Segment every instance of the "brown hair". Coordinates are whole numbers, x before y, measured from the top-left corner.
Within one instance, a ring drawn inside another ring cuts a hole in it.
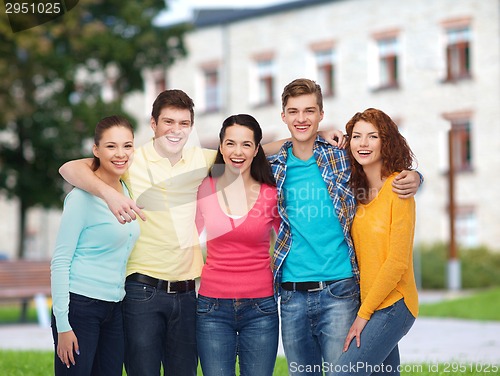
[[[190,111],[191,117],[191,127],[194,123],[194,103],[192,99],[183,91],[178,89],[169,89],[171,90],[166,90],[160,93],[155,100],[152,106],[152,111],[151,115],[157,124],[158,118],[160,114],[162,109],[166,107],[171,107],[179,109],[186,109]]]
[[[282,94],[282,110],[284,111],[288,101],[289,97],[297,97],[302,95],[315,94],[316,96],[316,102],[321,113],[323,110],[323,98],[321,88],[315,81],[308,79],[303,78],[299,78],[294,80],[287,85],[285,87]]]
[[[382,111],[374,108],[369,108],[362,112],[358,112],[347,122],[346,127],[347,136],[351,141],[354,126],[359,121],[365,121],[372,124],[377,128],[381,142],[382,169],[381,173],[382,177],[387,177],[393,173],[411,169],[414,161],[416,161],[415,157],[406,140],[399,132],[398,127],[390,117]],[[359,201],[364,201],[369,188],[367,178],[361,165],[355,159],[349,147],[347,148],[351,163],[351,172],[350,185],[356,197]]]
[[[115,127],[123,127],[129,129],[134,136],[133,127],[127,119],[121,116],[115,115],[107,117],[100,120],[97,124],[95,129],[94,138],[94,143],[97,147],[102,137],[104,132],[108,129]],[[100,159],[94,156],[91,168],[94,172],[99,168],[100,164]]]

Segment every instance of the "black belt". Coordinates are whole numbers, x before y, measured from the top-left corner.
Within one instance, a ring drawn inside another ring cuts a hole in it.
[[[138,273],[134,273],[126,277],[126,281],[132,281],[146,284],[168,293],[182,293],[196,290],[195,289],[195,280],[172,281],[174,282],[159,279],[151,277],[150,276]]]
[[[318,291],[323,290],[326,286],[330,285],[338,280],[334,280],[330,281],[310,282],[285,282],[280,285],[284,290],[291,291]]]

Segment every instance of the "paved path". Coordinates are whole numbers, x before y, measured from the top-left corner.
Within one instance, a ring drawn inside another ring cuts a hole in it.
[[[400,342],[401,363],[432,362],[454,362],[495,364],[500,366],[500,322],[481,322],[466,320],[430,318],[418,318],[408,334]]]

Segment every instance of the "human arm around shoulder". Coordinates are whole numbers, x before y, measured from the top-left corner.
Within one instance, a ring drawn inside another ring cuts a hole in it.
[[[322,130],[318,131],[318,135],[319,135],[325,139],[330,145],[335,146],[341,149],[344,149],[347,145],[347,137],[345,136],[341,130],[333,129],[325,129],[327,130]]]
[[[277,154],[284,143],[291,140],[291,138],[285,138],[287,139],[282,139],[268,143],[262,145],[265,155],[268,156],[272,155]]]
[[[423,177],[418,171],[414,170],[410,171],[404,170],[395,177],[392,184],[394,193],[398,194],[398,197],[404,199],[412,197],[416,194],[420,186],[423,181]]]
[[[347,140],[341,130],[322,130],[317,133],[322,137],[329,143],[334,146],[341,148],[345,148],[347,144]],[[275,141],[262,145],[264,152],[266,156],[277,154],[284,143],[291,140],[291,138],[286,138]]]
[[[92,159],[87,158],[67,162],[59,168],[59,172],[64,179],[70,184],[88,192],[93,195],[99,197],[104,200],[113,214],[121,224],[135,220],[137,214],[142,220],[147,220],[141,209],[132,199],[120,193],[100,179],[91,169]]]

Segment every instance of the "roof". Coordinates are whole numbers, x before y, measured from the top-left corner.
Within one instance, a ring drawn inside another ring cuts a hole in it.
[[[247,19],[269,15],[290,10],[293,10],[336,1],[340,0],[296,0],[288,3],[284,3],[267,7],[257,8],[213,8],[207,9],[199,8],[194,10],[194,18],[192,21],[194,28],[200,28],[232,23]]]

